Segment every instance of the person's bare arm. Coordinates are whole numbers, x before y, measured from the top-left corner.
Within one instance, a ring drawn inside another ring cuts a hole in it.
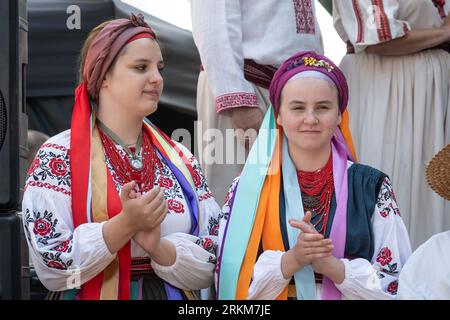
[[[364,50],[368,53],[389,56],[404,55],[411,54],[435,47],[446,42],[450,42],[450,19],[448,16],[441,28],[419,29],[409,31],[405,36],[375,45],[369,46]]]

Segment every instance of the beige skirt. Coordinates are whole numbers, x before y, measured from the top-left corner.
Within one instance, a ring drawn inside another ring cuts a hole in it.
[[[395,57],[387,57],[363,53],[346,55],[342,60],[341,67],[347,78],[350,91],[349,109],[351,129],[359,162],[378,168],[389,175],[392,181],[400,211],[410,235],[413,249],[435,234],[450,229],[450,204],[431,190],[426,181],[425,168],[435,153],[450,141],[450,55],[442,50],[428,50],[417,54]]]

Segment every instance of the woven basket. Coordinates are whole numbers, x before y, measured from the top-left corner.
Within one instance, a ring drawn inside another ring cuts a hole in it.
[[[438,194],[445,199],[450,201],[450,143],[441,150],[435,155],[428,165],[426,169],[426,175],[427,181],[432,190],[433,190]]]

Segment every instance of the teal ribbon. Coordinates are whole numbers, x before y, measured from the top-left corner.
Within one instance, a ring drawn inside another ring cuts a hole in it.
[[[223,246],[220,266],[218,296],[219,299],[224,299],[231,300],[235,299],[238,280],[241,267],[245,254],[253,226],[255,217],[259,202],[261,192],[273,154],[277,136],[275,119],[272,107],[271,105],[266,113],[257,138],[251,149],[240,178],[235,195],[222,245]]]
[[[294,228],[289,225],[289,219],[303,220],[304,215],[304,211],[302,202],[301,193],[297,177],[296,169],[289,154],[288,147],[288,142],[286,137],[283,133],[282,152],[282,164],[283,186],[285,200],[286,218],[286,226],[290,248],[294,248],[301,230]],[[316,300],[316,287],[314,273],[313,269],[311,265],[308,265],[303,268],[294,274],[297,296],[297,300]]]

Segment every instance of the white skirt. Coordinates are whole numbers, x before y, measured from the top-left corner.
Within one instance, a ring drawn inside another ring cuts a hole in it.
[[[359,162],[370,165],[388,174],[392,181],[400,211],[409,232],[413,248],[415,248],[434,234],[450,229],[450,204],[431,190],[426,181],[425,169],[432,157],[450,141],[450,54],[442,50],[428,50],[416,54],[393,57],[381,56],[363,53],[346,55],[341,62],[341,67],[347,78],[350,91],[350,98],[348,107],[350,116],[350,125]]]

